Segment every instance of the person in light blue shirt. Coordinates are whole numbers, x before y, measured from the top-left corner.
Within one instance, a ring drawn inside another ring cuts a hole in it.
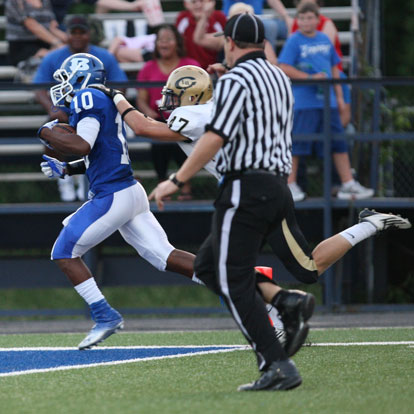
[[[291,36],[286,42],[279,56],[279,64],[288,65],[306,74],[308,78],[333,78],[332,70],[340,60],[328,36],[321,32],[317,31],[313,37],[309,37],[298,31]],[[295,110],[309,108],[322,108],[324,105],[324,97],[322,89],[315,85],[293,85],[293,91],[295,99]],[[330,89],[330,103],[332,108],[338,107],[335,93],[332,86]]]
[[[290,37],[285,44],[278,58],[280,68],[292,79],[312,79],[317,80],[341,77],[337,65],[341,61],[329,38],[324,34],[316,30],[319,19],[318,7],[313,3],[305,3],[298,7],[297,15],[299,30]],[[324,131],[323,120],[324,95],[322,88],[316,85],[294,85],[293,90],[295,102],[292,134],[305,134],[320,133]],[[345,200],[369,198],[373,196],[374,190],[363,186],[353,178],[349,158],[347,142],[343,140],[332,140],[333,160],[341,182],[337,197]],[[299,201],[303,200],[306,195],[296,182],[300,156],[311,155],[314,148],[319,156],[323,157],[323,142],[299,141],[293,139],[292,148],[292,170],[288,181],[294,200]],[[338,84],[334,88],[330,86],[331,129],[333,133],[344,133],[339,114],[345,107],[342,87]]]

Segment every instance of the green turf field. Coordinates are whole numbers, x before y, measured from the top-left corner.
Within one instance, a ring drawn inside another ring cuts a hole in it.
[[[279,413],[283,414],[318,413],[359,413],[368,414],[395,413],[402,414],[414,412],[414,344],[338,346],[315,346],[324,343],[361,342],[414,341],[414,329],[331,329],[321,331],[315,330],[311,332],[308,339],[313,346],[304,347],[294,358],[303,378],[302,386],[292,391],[278,392],[240,393],[236,391],[238,385],[256,379],[258,375],[254,357],[251,351],[235,351],[227,353],[178,358],[18,376],[0,377],[0,412],[9,414],[22,413],[72,413],[167,413],[244,413],[252,414]],[[141,333],[122,333],[111,337],[105,342],[104,346],[241,344],[245,343],[238,331],[215,331],[211,332]],[[75,346],[84,336],[80,334],[35,334],[29,335],[0,335],[0,347]]]

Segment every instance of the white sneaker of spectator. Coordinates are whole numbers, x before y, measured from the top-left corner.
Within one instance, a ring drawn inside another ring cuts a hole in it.
[[[296,182],[291,182],[293,183],[289,183],[288,186],[291,192],[294,203],[295,202],[301,201],[305,199],[306,195],[306,194],[300,187]]]
[[[345,200],[360,199],[364,199],[368,198],[373,197],[374,193],[374,189],[363,187],[358,181],[352,180],[341,185],[337,194],[337,198]]]
[[[66,176],[62,179],[58,179],[57,182],[61,200],[65,202],[71,202],[76,200],[76,195],[75,188],[72,176]]]

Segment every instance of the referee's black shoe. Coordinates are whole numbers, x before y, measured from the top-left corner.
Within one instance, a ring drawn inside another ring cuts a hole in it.
[[[302,382],[302,379],[293,361],[289,359],[282,361],[274,361],[269,366],[262,374],[260,378],[252,383],[242,385],[238,387],[238,391],[260,391],[285,390],[289,390],[299,386]]]
[[[305,341],[309,331],[309,326],[307,323],[313,313],[315,305],[315,297],[311,294],[296,290],[281,290],[275,297],[272,302],[272,304],[278,311],[282,320],[286,334],[285,350],[288,356],[290,357],[297,353]]]

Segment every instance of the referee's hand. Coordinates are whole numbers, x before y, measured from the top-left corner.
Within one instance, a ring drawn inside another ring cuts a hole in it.
[[[164,204],[163,199],[168,196],[178,191],[179,187],[169,180],[165,180],[157,185],[157,186],[150,194],[148,198],[151,202],[151,200],[155,200],[156,203],[159,210],[162,211],[164,208]]]
[[[218,78],[219,78],[228,72],[228,69],[221,63],[213,63],[215,64],[210,64],[207,68],[207,72],[211,74],[216,74]]]

